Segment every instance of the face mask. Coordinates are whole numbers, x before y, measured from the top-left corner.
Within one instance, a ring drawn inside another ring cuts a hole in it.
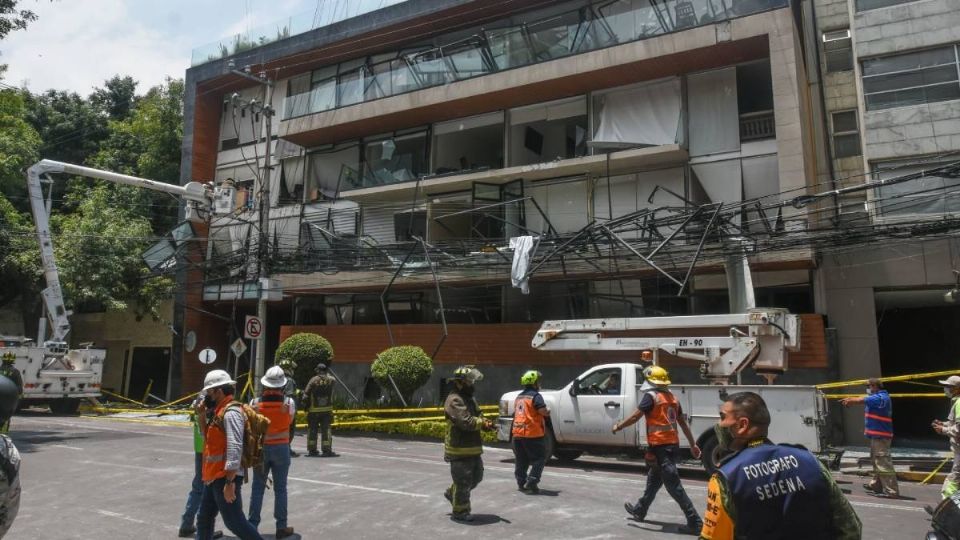
[[[210,395],[205,395],[204,398],[204,403],[205,407],[209,409],[214,407],[216,404],[216,400]]]
[[[718,448],[723,452],[731,451],[731,446],[735,438],[732,433],[729,427],[727,427],[716,424],[714,428],[718,443]]]
[[[869,395],[873,394],[872,388],[868,387],[866,389],[866,394]]]

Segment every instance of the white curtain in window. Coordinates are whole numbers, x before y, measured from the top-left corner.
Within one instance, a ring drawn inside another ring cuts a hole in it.
[[[692,165],[694,173],[712,203],[722,202],[727,203],[739,203],[743,198],[743,194],[740,159],[704,163]]]
[[[588,215],[586,185],[585,180],[548,185],[547,190],[547,206],[545,210],[552,224],[560,233],[577,231],[587,224]]]
[[[225,228],[227,229],[230,241],[230,247],[233,254],[240,254],[246,245],[250,230],[250,224],[237,224]]]
[[[778,201],[778,197],[772,197],[781,191],[779,186],[778,155],[768,155],[742,159],[743,192],[745,200],[760,199],[760,204],[767,204]],[[757,212],[749,213],[750,229],[755,230],[765,230],[760,220],[761,219]],[[767,211],[767,218],[771,227],[775,225],[777,211]]]
[[[341,192],[356,187],[350,184],[350,179],[355,177],[359,162],[359,150],[356,145],[342,149],[317,153],[309,155],[309,175],[310,181],[307,196],[310,201],[318,199],[320,195],[333,199],[337,194],[338,186]]]
[[[689,147],[691,156],[698,156],[726,152],[738,151],[740,147],[739,134],[739,116],[737,91],[736,68],[731,67],[688,76],[689,137],[690,141]]]
[[[286,190],[289,194],[293,195],[297,186],[303,186],[304,182],[305,157],[295,157],[295,158],[282,159],[281,163]]]
[[[678,77],[668,80],[609,92],[600,96],[600,113],[599,124],[594,137],[594,144],[598,147],[623,147],[639,145],[656,145],[673,144],[677,142],[681,106],[680,83]]]

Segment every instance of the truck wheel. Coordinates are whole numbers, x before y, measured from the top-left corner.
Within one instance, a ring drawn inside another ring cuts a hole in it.
[[[52,400],[49,404],[52,413],[60,415],[73,415],[78,412],[80,404],[80,400],[75,398],[63,398],[65,399]]]
[[[705,470],[711,475],[715,473],[719,469],[721,459],[723,455],[719,448],[719,443],[712,429],[703,435],[697,445],[701,448],[701,462]]]
[[[558,449],[554,451],[556,456],[560,461],[567,462],[571,462],[575,460],[581,456],[583,452],[578,450],[562,449]]]

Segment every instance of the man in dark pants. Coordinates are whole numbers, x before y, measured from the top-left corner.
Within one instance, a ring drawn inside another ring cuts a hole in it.
[[[514,418],[512,428],[513,450],[515,457],[515,474],[519,490],[534,494],[539,492],[539,484],[544,466],[549,456],[545,456],[545,417],[549,417],[550,412],[539,392],[541,374],[537,371],[532,370],[527,372],[520,378],[524,389],[516,398],[514,408]]]
[[[235,383],[224,370],[213,370],[205,376],[204,387],[205,399],[198,409],[201,430],[204,434],[204,443],[202,477],[204,488],[197,520],[197,540],[211,540],[213,536],[213,526],[216,516],[220,514],[226,527],[241,540],[263,540],[255,528],[247,519],[242,505],[241,492],[243,481],[242,457],[245,425],[245,416],[240,405],[234,399]],[[210,423],[206,422],[206,412],[209,408],[214,411]]]
[[[315,369],[316,375],[309,380],[304,391],[308,404],[308,438],[307,443],[308,455],[314,457],[320,455],[317,450],[318,431],[320,432],[322,457],[335,457],[339,455],[332,450],[332,432],[331,427],[333,419],[333,413],[332,396],[335,380],[332,376],[328,374],[326,364],[320,362]]]
[[[203,393],[192,402],[191,420],[193,427],[195,458],[195,469],[190,491],[187,500],[178,533],[178,537],[185,538],[193,538],[197,530],[195,524],[196,519],[203,493],[202,471],[204,442],[202,433],[200,429],[199,413],[200,407],[203,403]],[[222,538],[222,531],[214,531],[213,538]],[[209,422],[209,414],[207,414],[206,422]]]
[[[700,458],[700,449],[696,444],[691,431],[685,420],[679,403],[668,388],[670,383],[667,371],[660,366],[652,366],[646,380],[656,387],[645,393],[636,411],[627,419],[614,425],[612,430],[614,434],[622,429],[635,423],[642,417],[646,416],[647,443],[649,448],[646,457],[648,468],[647,483],[644,494],[635,504],[625,503],[624,506],[628,513],[639,521],[643,521],[650,506],[660,488],[665,487],[673,499],[678,503],[686,518],[686,527],[681,527],[680,531],[689,534],[699,534],[703,523],[692,502],[682,486],[676,464],[679,454],[678,423],[688,441],[694,458]]]
[[[448,430],[444,444],[444,460],[450,463],[453,484],[445,491],[444,496],[452,504],[452,518],[457,521],[466,522],[474,521],[471,514],[470,493],[482,480],[483,474],[481,430],[495,430],[492,421],[483,418],[478,404],[473,395],[475,383],[484,378],[481,372],[472,366],[463,366],[456,370],[452,379],[452,387],[445,401],[444,412],[448,426]]]

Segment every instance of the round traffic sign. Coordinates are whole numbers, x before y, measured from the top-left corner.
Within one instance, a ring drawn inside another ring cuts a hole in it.
[[[211,348],[204,348],[199,354],[199,359],[201,363],[206,364],[212,364],[216,360],[217,356],[216,352]]]

